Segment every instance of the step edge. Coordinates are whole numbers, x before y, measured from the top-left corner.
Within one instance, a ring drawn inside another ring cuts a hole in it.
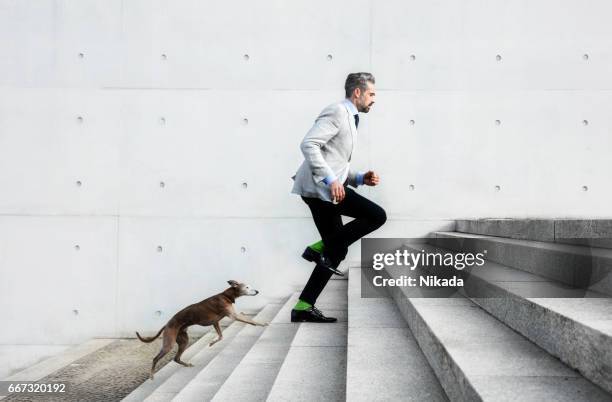
[[[172,360],[155,372],[155,379],[160,378],[159,383],[151,382],[148,377],[145,381],[122,399],[121,402],[141,401],[147,398],[152,394],[168,380],[181,366],[174,364]],[[207,332],[187,349],[184,352],[183,356],[186,360],[190,360],[206,347],[206,344],[215,338],[216,333],[213,328]],[[232,322],[226,328],[226,330],[236,323]],[[188,354],[191,349],[192,354]]]
[[[390,290],[403,316],[406,320],[418,343],[448,396],[452,400],[456,399],[465,400],[482,400],[478,391],[471,380],[477,377],[476,375],[468,375],[447,348],[445,344],[439,337],[437,332],[433,330],[427,321],[423,317],[416,306],[411,302],[411,298],[407,297],[399,288]],[[406,317],[404,311],[399,304],[398,298],[402,298],[413,313],[418,325],[425,328],[429,339],[435,340],[435,347],[441,351],[445,360],[451,363],[447,372],[438,372],[442,368],[438,368],[436,364],[432,364],[434,357],[430,355],[432,351],[425,348],[420,337],[415,334],[414,324]],[[447,378],[451,376],[455,377],[456,373],[461,373],[462,378],[461,381],[452,381]],[[478,307],[482,314],[492,315],[468,298],[465,298]],[[583,376],[579,374],[579,378],[585,379],[591,386],[599,389],[605,392],[602,388],[589,381]],[[530,341],[521,334],[513,330],[517,337]],[[493,316],[498,321],[500,326],[508,326]],[[546,350],[537,345],[537,347],[547,352]],[[563,363],[562,363],[570,370],[572,369]]]
[[[270,327],[265,328],[265,329],[256,341],[242,358],[240,363],[236,366],[230,375],[225,380],[211,399],[212,402],[216,401],[219,394],[219,398],[223,389],[232,377],[236,370],[248,355],[256,346],[260,342],[261,338],[268,329],[273,325],[290,325],[295,323],[287,323],[279,322],[272,324],[275,319],[282,314],[286,312],[285,308],[290,307],[294,300],[294,298],[299,297],[300,291],[289,294],[285,302],[274,317],[270,321]],[[269,391],[268,389],[266,397],[270,392],[278,375],[282,366],[282,363],[275,374],[274,380],[271,385]],[[284,357],[286,357],[287,353],[288,353],[294,338],[297,333],[297,327],[293,334],[293,336],[290,342]]]
[[[240,338],[241,334],[244,336],[245,330],[249,328],[254,328],[246,323],[244,326],[222,350],[221,350],[193,377],[190,380],[180,391],[174,394],[176,398],[180,398],[180,394],[184,392],[189,388],[192,383],[200,376],[208,370],[212,370],[209,368],[219,359],[221,354],[226,348],[231,346],[236,340]],[[265,305],[253,319],[256,320],[262,315],[265,309],[270,306],[276,305],[280,305],[279,309],[274,313],[273,317],[275,317],[282,308],[287,302],[286,300],[285,303],[270,303]],[[259,339],[265,330],[265,326],[264,329],[257,337],[257,338],[253,344]],[[224,379],[219,388],[222,386],[229,376]],[[246,351],[245,355],[251,350],[252,346]],[[215,392],[215,395],[218,390],[218,388]],[[242,361],[243,355],[240,361]]]

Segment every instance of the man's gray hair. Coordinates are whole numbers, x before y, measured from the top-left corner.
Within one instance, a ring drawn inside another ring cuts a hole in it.
[[[356,73],[351,73],[347,76],[345,84],[345,94],[346,98],[350,98],[352,95],[355,88],[360,88],[362,92],[367,89],[367,82],[372,82],[370,83],[375,84],[375,80],[374,76],[370,73],[366,72],[360,72]]]

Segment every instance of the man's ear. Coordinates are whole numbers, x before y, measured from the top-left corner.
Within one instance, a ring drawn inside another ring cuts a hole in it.
[[[234,280],[228,280],[227,283],[233,287],[236,287],[238,284],[238,282]]]

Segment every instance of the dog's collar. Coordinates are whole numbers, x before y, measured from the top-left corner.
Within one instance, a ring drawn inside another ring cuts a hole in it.
[[[223,295],[227,298],[228,298],[231,303],[235,303],[235,297],[232,296],[227,294],[226,292],[223,292]]]

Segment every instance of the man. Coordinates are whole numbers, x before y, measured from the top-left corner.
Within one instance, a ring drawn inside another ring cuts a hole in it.
[[[324,108],[302,141],[301,150],[305,159],[293,178],[294,182],[292,193],[299,194],[310,209],[316,226],[323,240],[306,247],[302,257],[317,264],[291,313],[291,322],[336,322],[336,318],[326,316],[314,306],[316,300],[326,285],[332,274],[343,275],[338,269],[339,264],[346,256],[349,245],[383,225],[386,220],[386,213],[381,207],[357,193],[347,185],[355,187],[364,184],[375,187],[379,182],[379,176],[372,171],[358,172],[350,168],[350,164],[354,141],[359,123],[359,112],[368,113],[374,102],[375,93],[374,88],[375,80],[373,74],[363,72],[348,74],[345,84],[345,99]],[[341,215],[356,218],[343,226]]]

